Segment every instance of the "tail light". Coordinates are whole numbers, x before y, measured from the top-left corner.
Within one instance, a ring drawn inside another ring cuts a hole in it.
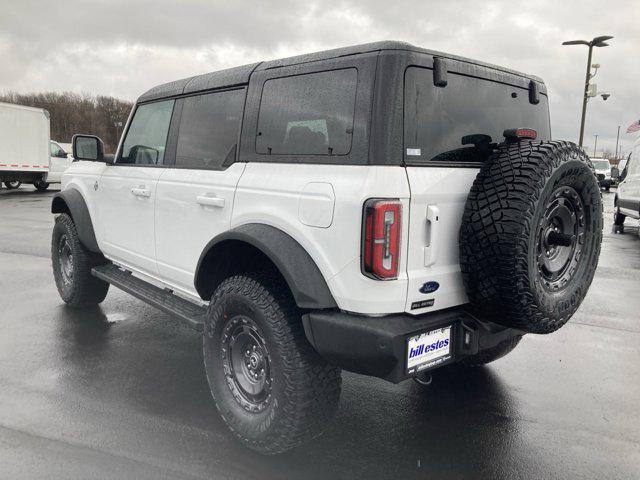
[[[365,202],[364,207],[362,248],[362,269],[364,274],[370,277],[382,280],[389,280],[397,278],[398,274],[401,236],[402,203],[398,200],[380,199],[370,199]]]

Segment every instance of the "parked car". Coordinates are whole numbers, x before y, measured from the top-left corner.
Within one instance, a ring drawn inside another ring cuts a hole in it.
[[[61,299],[75,308],[94,306],[105,300],[110,283],[202,330],[204,365],[211,392],[223,420],[244,444],[262,453],[281,453],[321,433],[339,404],[342,369],[395,382],[414,378],[426,384],[432,370],[454,363],[469,366],[484,365],[513,351],[525,333],[551,333],[564,325],[579,306],[594,276],[602,235],[602,205],[598,183],[587,155],[571,142],[551,140],[546,86],[541,79],[498,67],[397,42],[380,42],[238,67],[154,87],[137,100],[114,158],[105,159],[102,140],[88,134],[73,137],[74,164],[63,174],[63,189],[53,200],[52,268]]]
[[[626,161],[621,162],[622,169],[620,177],[620,182],[614,200],[614,224],[619,227],[623,226],[626,218],[640,219],[640,134],[635,141],[633,150]]]
[[[47,183],[60,183],[62,175],[66,169],[70,166],[73,161],[73,156],[69,154],[67,150],[61,146],[61,144],[52,140],[50,143],[50,166],[49,173],[47,177]]]
[[[44,109],[5,103],[0,103],[0,182],[10,189],[19,187],[21,183],[32,183],[39,191],[48,189],[50,125],[49,113]]]
[[[609,191],[612,184],[611,165],[609,160],[605,158],[593,158],[592,156],[591,161],[595,169],[598,180],[600,187],[606,189],[604,190]]]

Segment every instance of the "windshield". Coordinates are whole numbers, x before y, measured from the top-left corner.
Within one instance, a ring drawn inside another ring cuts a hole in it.
[[[611,168],[610,164],[608,160],[600,160],[592,159],[592,162],[596,170],[607,170]]]
[[[422,164],[434,162],[449,162],[464,163],[485,161],[492,150],[488,147],[492,143],[500,143],[504,140],[503,133],[505,129],[518,128],[531,128],[537,131],[538,139],[546,140],[550,139],[550,130],[547,97],[541,94],[539,104],[530,104],[527,89],[449,72],[447,87],[433,86],[433,70],[419,67],[408,67],[405,76],[404,112],[404,156],[406,164]]]

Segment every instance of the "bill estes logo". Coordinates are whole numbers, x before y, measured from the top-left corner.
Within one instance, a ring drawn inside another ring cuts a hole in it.
[[[416,347],[410,349],[409,358],[412,358],[447,347],[449,344],[449,339],[445,339],[429,344],[423,344]]]

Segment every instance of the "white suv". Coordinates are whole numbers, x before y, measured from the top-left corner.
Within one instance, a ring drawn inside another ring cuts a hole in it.
[[[64,301],[75,307],[95,306],[105,298],[110,283],[202,330],[204,361],[211,392],[223,419],[246,445],[263,453],[283,452],[320,433],[338,404],[342,369],[398,382],[411,377],[426,382],[432,370],[455,362],[470,366],[488,363],[511,351],[525,333],[549,333],[561,327],[579,306],[593,277],[601,243],[602,207],[598,183],[587,155],[570,142],[551,141],[546,87],[539,78],[397,42],[381,42],[244,66],[160,85],[142,95],[134,107],[114,159],[105,159],[101,140],[89,135],[74,136],[73,153],[77,161],[63,175],[63,190],[53,199],[52,212],[58,214],[51,243],[55,282]]]
[[[620,182],[617,189],[614,201],[614,225],[622,227],[627,217],[638,219],[640,218],[640,134],[635,142],[633,150],[623,168],[620,177]]]

